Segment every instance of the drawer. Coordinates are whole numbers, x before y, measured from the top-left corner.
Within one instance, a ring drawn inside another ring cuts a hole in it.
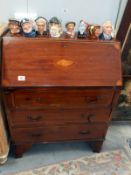
[[[53,127],[53,126],[33,128],[34,129],[30,128],[26,129],[22,128],[12,129],[12,137],[14,144],[16,141],[17,145],[19,143],[30,143],[49,142],[59,141],[74,140],[82,140],[99,139],[103,139],[105,136],[107,129],[107,124],[94,124],[90,125],[77,125],[59,126]]]
[[[98,109],[96,108],[91,108],[89,109],[78,109],[74,110],[70,109],[52,110],[54,109],[48,110],[27,110],[25,111],[21,110],[17,111],[17,110],[9,112],[9,119],[11,126],[16,127],[24,127],[43,126],[53,125],[64,124],[83,123],[102,122],[108,122],[110,118],[110,112],[111,110],[107,108]]]
[[[16,108],[22,108],[26,109],[28,108],[32,109],[37,108],[63,108],[75,108],[84,107],[82,108],[93,106],[95,105],[100,106],[108,106],[111,104],[114,92],[115,91],[111,88],[99,89],[64,89],[66,90],[62,89],[57,88],[59,89],[55,89],[31,90],[18,90],[6,95],[8,106]]]

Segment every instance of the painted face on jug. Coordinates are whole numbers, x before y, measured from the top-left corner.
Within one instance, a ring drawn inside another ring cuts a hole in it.
[[[42,18],[44,17],[38,17],[40,18],[36,19],[37,30],[39,33],[39,34],[43,35],[44,32],[47,31],[47,23],[46,19]]]
[[[66,27],[66,33],[68,37],[73,38],[75,37],[75,22],[68,22],[65,27]]]
[[[49,22],[50,36],[53,37],[60,37],[62,33],[62,28],[60,20],[56,17],[52,17]]]
[[[20,27],[19,23],[14,21],[15,22],[11,21],[13,22],[9,22],[8,26],[11,34],[16,34],[20,33]]]
[[[50,31],[51,37],[60,37],[61,33],[61,28],[59,24],[52,24],[50,28]]]
[[[79,29],[80,34],[82,34],[86,31],[87,25],[87,23],[86,22],[82,20],[81,22],[80,20]]]
[[[38,30],[41,34],[42,33],[46,30],[46,26],[45,23],[40,22],[38,23],[37,24]]]
[[[100,33],[100,27],[98,27],[96,26],[94,30],[94,33],[97,38],[99,37]]]
[[[27,22],[23,24],[22,27],[23,31],[26,33],[30,33],[32,30],[32,24],[28,22]]]
[[[75,25],[74,23],[70,23],[66,25],[66,27],[67,31],[71,33],[72,32],[74,31]]]
[[[103,27],[103,32],[107,35],[111,35],[112,31],[113,31],[113,27],[111,23],[109,22],[108,22],[104,24]]]

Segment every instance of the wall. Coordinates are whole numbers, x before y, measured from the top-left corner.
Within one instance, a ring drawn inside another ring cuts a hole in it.
[[[127,3],[127,1],[131,1],[129,0],[120,0],[119,14],[118,17],[116,24],[116,34],[119,28],[122,17]]]
[[[85,19],[87,22],[92,23],[102,24],[103,22],[107,20],[111,20],[114,24],[115,26],[119,5],[119,4],[121,0],[54,0],[56,1],[50,0],[3,0],[0,6],[0,22],[5,22],[9,19],[7,18],[13,17],[16,12],[28,14],[31,13],[37,13],[37,15],[40,15],[45,17],[49,20],[52,16],[56,16],[60,18],[62,21],[64,23],[71,20],[75,21],[78,23],[81,19]],[[119,22],[118,22],[117,26],[120,26],[119,25],[123,11],[125,7],[127,0],[122,0],[122,4],[120,12]]]

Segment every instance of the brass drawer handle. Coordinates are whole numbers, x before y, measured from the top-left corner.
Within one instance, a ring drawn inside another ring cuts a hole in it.
[[[80,134],[83,135],[89,135],[90,133],[90,131],[80,131]]]
[[[31,98],[30,97],[26,97],[25,100],[27,101],[31,101]]]
[[[94,116],[95,117],[97,116],[94,114],[82,114],[81,117],[86,119],[87,120],[89,121],[87,122],[91,122],[91,120]]]
[[[28,120],[33,121],[38,121],[42,119],[42,116],[27,116]]]
[[[35,98],[35,99],[28,97],[25,98],[26,101],[30,101],[35,100],[37,102],[42,102],[43,99],[40,97]]]
[[[43,135],[40,133],[34,133],[29,135],[32,137],[39,137]]]
[[[42,102],[44,100],[40,97],[39,97],[34,100],[37,102]]]
[[[99,95],[96,96],[91,96],[93,97],[89,96],[85,96],[85,102],[88,103],[93,103],[98,102],[98,101],[103,99],[104,98],[106,97]]]
[[[85,102],[88,103],[94,103],[98,101],[98,98],[96,97],[87,97],[86,95],[85,100]]]

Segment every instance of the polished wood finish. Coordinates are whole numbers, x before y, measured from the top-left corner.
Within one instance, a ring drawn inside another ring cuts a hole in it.
[[[45,126],[57,124],[73,124],[86,123],[86,124],[94,122],[109,122],[110,108],[82,108],[84,109],[79,108],[77,109],[54,109],[36,110],[25,110],[27,111],[21,110],[13,110],[8,112],[9,118],[10,123],[12,127],[24,127],[33,126],[31,127],[38,126]]]
[[[37,87],[42,86],[62,86],[66,87],[71,86],[83,86],[81,87],[90,86],[116,86],[121,84],[121,78],[120,51],[119,53],[120,47],[118,42],[97,42],[81,40],[58,40],[39,38],[33,38],[11,37],[7,36],[3,38],[4,49],[3,47],[3,66],[4,70],[2,85],[5,87],[21,87],[25,86],[28,87],[33,86]],[[18,76],[25,76],[25,81],[18,81]],[[104,64],[102,63],[104,59]],[[112,68],[112,71],[109,69]]]
[[[65,108],[74,108],[94,106],[101,106],[101,105],[106,107],[110,105],[112,99],[114,94],[114,89],[109,87],[107,92],[107,88],[85,88],[87,89],[79,88],[53,88],[46,88],[42,89],[40,88],[36,88],[34,89],[28,89],[20,90],[22,89],[12,92],[7,92],[6,96],[8,105],[11,108],[20,108],[29,109],[33,107],[37,109],[40,108],[54,108],[58,107]]]
[[[89,142],[89,144],[93,151],[99,153],[101,149],[103,143],[103,139],[102,141],[95,141]]]
[[[15,158],[21,158],[23,153],[24,152],[28,150],[32,147],[32,144],[25,144],[21,145],[22,144],[18,145],[14,145],[15,150],[14,148],[14,154]]]
[[[62,141],[82,140],[89,142],[93,150],[94,151],[99,152],[106,135],[106,134],[111,117],[111,113],[115,105],[119,95],[122,82],[121,77],[120,46],[118,42],[114,41],[109,42],[81,40],[77,39],[56,39],[12,37],[8,34],[3,37],[3,56],[2,77],[3,97],[6,108],[6,112],[11,134],[12,140],[15,146],[15,153],[16,157],[20,157],[32,144],[43,142],[42,143]],[[22,75],[22,79],[18,78]]]
[[[18,128],[12,129],[12,139],[16,144],[21,143],[31,143],[48,142],[64,141],[69,140],[78,140],[99,139],[97,138],[102,139],[106,136],[105,135],[107,128],[107,124],[84,124],[64,124],[64,122],[62,126],[62,124],[60,125],[57,124],[57,126],[50,125],[42,127],[37,127],[37,131],[35,127],[33,128]]]

